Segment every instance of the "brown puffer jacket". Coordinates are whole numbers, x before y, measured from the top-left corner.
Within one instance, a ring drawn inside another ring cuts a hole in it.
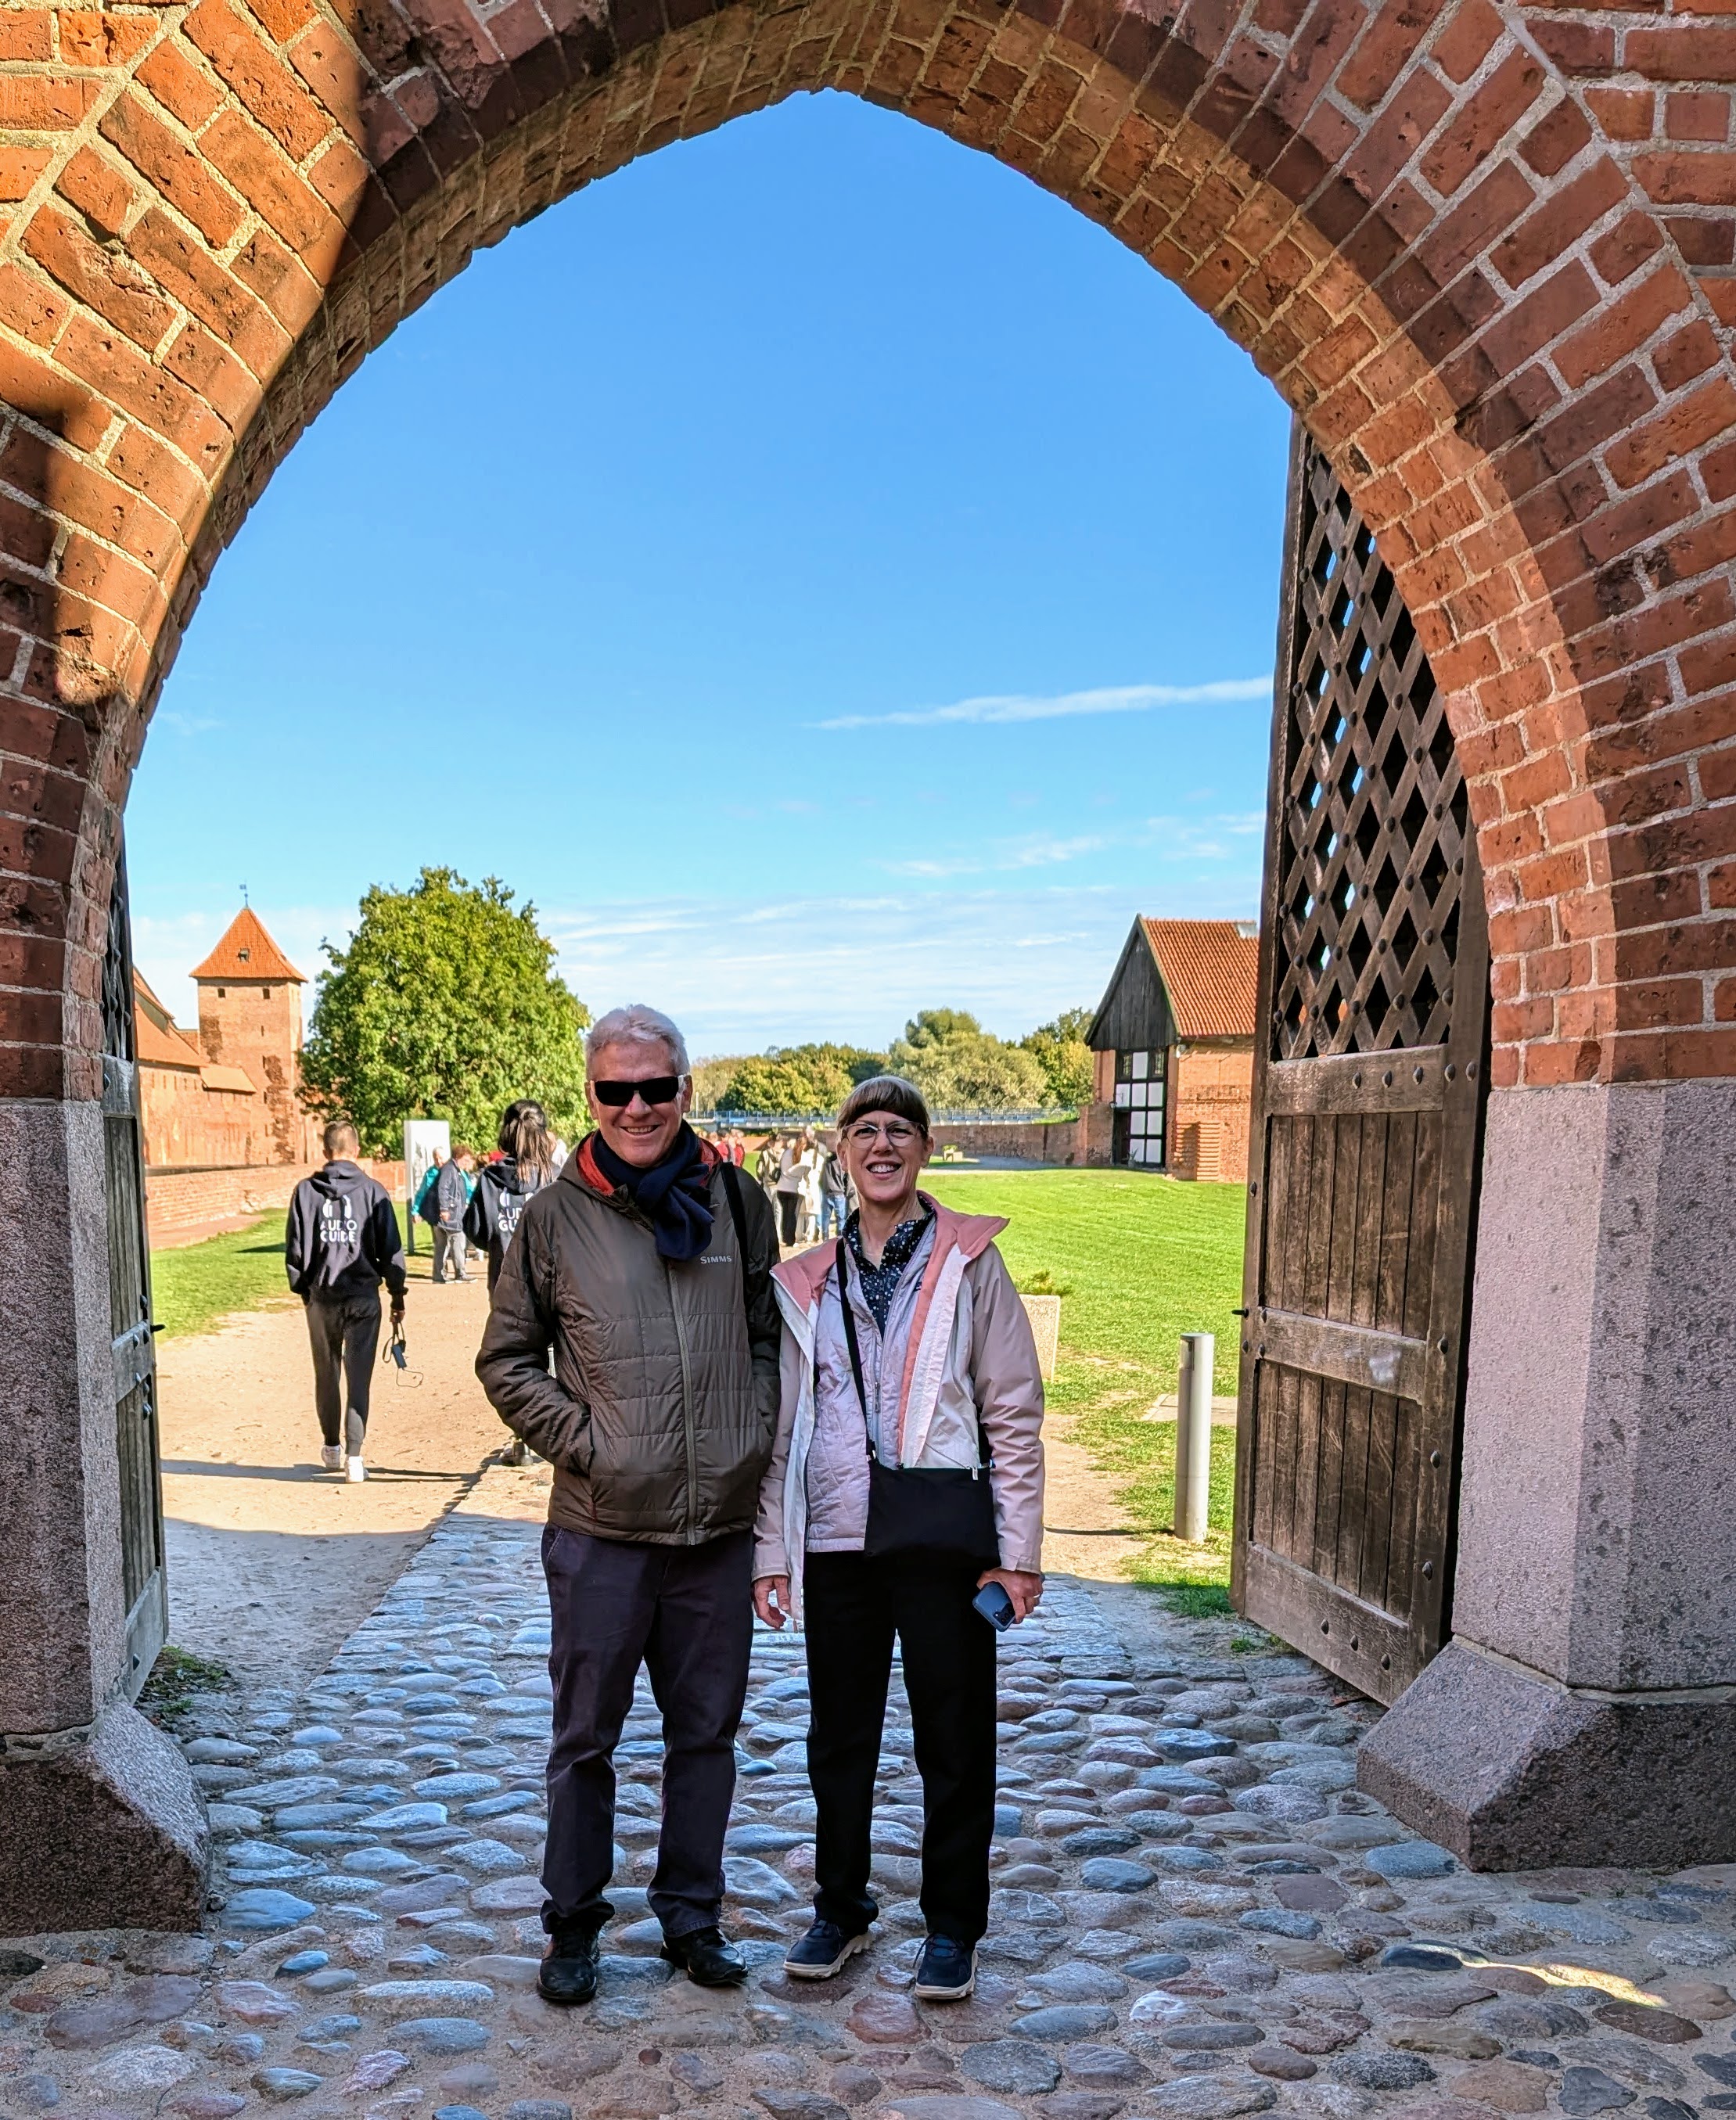
[[[621,1192],[598,1191],[575,1153],[554,1183],[527,1202],[502,1265],[476,1368],[487,1396],[505,1423],[555,1467],[550,1523],[607,1539],[691,1546],[753,1526],[761,1479],[769,1461],[778,1419],[780,1322],[770,1274],[777,1253],[770,1208],[757,1185],[738,1181],[746,1239],[738,1240],[720,1167],[711,1169],[712,1239],[698,1259],[666,1262],[657,1253],[651,1226]]]

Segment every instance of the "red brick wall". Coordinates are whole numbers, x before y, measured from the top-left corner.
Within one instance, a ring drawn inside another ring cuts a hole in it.
[[[1167,1151],[1172,1174],[1188,1179],[1213,1179],[1244,1184],[1247,1183],[1253,1063],[1252,1040],[1194,1043],[1171,1049]]]
[[[244,1167],[275,1160],[260,1097],[252,1093],[208,1090],[197,1072],[142,1065],[137,1072],[145,1157],[147,1165],[229,1165]]]
[[[515,223],[633,156],[806,88],[858,92],[996,156],[1107,227],[1215,317],[1308,421],[1376,531],[1444,686],[1469,781],[1492,916],[1498,1084],[1736,1073],[1736,380],[1731,374],[1734,33],[1717,15],[1473,0],[813,0],[777,10],[538,0],[197,0],[197,5],[7,10],[0,61],[0,1095],[95,1095],[100,961],[121,807],[157,686],[216,556],[306,422],[399,319]]]
[[[299,1053],[301,1043],[300,989],[294,982],[265,983],[199,981],[199,1039],[210,1062],[242,1067],[260,1092],[263,1132],[258,1160],[289,1162],[309,1159],[319,1153],[314,1126],[299,1100]]]
[[[936,1146],[956,1146],[968,1155],[1016,1158],[1033,1162],[1065,1165],[1082,1165],[1091,1160],[1084,1118],[1050,1123],[1012,1121],[935,1122],[932,1131]]]
[[[272,1209],[286,1209],[296,1184],[319,1165],[310,1163],[288,1166],[274,1165],[235,1168],[147,1169],[146,1178],[147,1231],[153,1248],[170,1247],[218,1225]],[[404,1165],[399,1162],[365,1161],[362,1166],[397,1199],[404,1197]]]

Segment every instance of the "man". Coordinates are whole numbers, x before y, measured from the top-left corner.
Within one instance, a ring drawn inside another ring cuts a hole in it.
[[[822,1243],[843,1234],[848,1214],[849,1181],[843,1164],[838,1141],[828,1148],[822,1137],[821,1141],[819,1241]]]
[[[614,1750],[644,1662],[663,1716],[663,1823],[649,1900],[664,1931],[663,1955],[701,1986],[739,1982],[747,1968],[720,1932],[723,1844],[734,1785],[734,1741],[746,1692],[751,1639],[752,1532],[758,1481],[769,1461],[778,1415],[780,1324],[770,1273],[778,1250],[766,1197],[686,1124],[692,1082],[682,1035],[665,1016],[639,1005],[606,1015],[587,1038],[587,1098],[596,1123],[555,1181],[528,1200],[500,1267],[477,1369],[488,1397],[510,1429],[556,1468],[543,1555],[551,1603],[554,1731],[549,1766],[541,1993],[552,2003],[581,2004],[594,1995],[613,1847]]]
[[[465,1166],[470,1159],[467,1150],[460,1149],[439,1163],[424,1210],[433,1229],[432,1280],[437,1284],[444,1281],[449,1262],[453,1268],[453,1278],[460,1282],[468,1281],[465,1219],[472,1190]]]
[[[363,1451],[380,1323],[379,1286],[383,1278],[389,1287],[394,1327],[404,1315],[406,1268],[396,1215],[384,1188],[358,1167],[359,1136],[349,1121],[333,1121],[323,1131],[325,1166],[294,1189],[286,1230],[286,1262],[290,1285],[305,1304],[315,1380],[316,1406],[323,1435],[322,1467],[335,1472],[347,1468],[349,1481],[366,1479]]]

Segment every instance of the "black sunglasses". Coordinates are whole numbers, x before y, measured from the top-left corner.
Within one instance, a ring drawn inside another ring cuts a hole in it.
[[[593,1080],[590,1086],[598,1102],[607,1108],[621,1109],[629,1106],[636,1094],[648,1107],[673,1103],[679,1095],[682,1078],[675,1075],[659,1077],[629,1081]]]

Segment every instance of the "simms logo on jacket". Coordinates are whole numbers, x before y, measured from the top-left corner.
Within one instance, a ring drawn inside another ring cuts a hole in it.
[[[706,1265],[733,1263],[733,1258],[732,1254],[709,1254],[702,1257],[698,1262]]]

